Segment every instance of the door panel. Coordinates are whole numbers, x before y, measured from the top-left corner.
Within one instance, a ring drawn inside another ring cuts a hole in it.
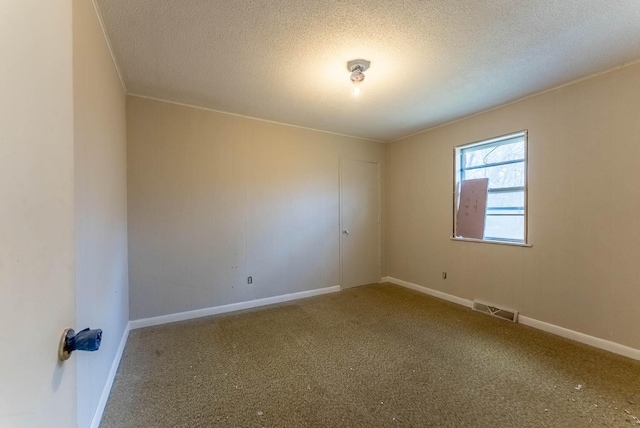
[[[341,266],[342,270],[341,285],[345,288],[380,282],[380,234],[379,165],[375,163],[342,159],[341,165]]]

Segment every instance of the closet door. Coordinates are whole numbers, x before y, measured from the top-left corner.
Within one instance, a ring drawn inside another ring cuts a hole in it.
[[[372,283],[378,283],[380,279],[380,198],[379,163],[343,159],[341,163],[341,282],[343,289]]]

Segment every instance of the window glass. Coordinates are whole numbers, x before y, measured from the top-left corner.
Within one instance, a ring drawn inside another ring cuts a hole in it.
[[[484,178],[489,178],[485,221],[484,240],[526,243],[526,150],[527,132],[519,133],[458,147],[455,152],[456,158],[456,189],[455,194],[457,199],[461,181]],[[454,216],[454,237],[455,235],[455,220],[459,201],[456,200]]]
[[[485,226],[485,239],[490,240],[509,240],[517,242],[522,242],[524,239],[524,216],[513,216],[503,215],[497,216],[487,215]]]
[[[518,141],[507,144],[484,148],[472,148],[465,150],[464,167],[480,166],[493,163],[512,160],[524,160],[524,147],[521,141]]]
[[[515,208],[523,214],[524,212],[524,191],[517,191],[515,192],[489,192],[488,197],[487,207],[497,209],[504,207]]]
[[[489,178],[489,189],[496,189],[508,187],[521,187],[525,185],[524,174],[524,162],[517,162],[517,163],[476,169],[466,170],[464,175],[464,179],[468,179]]]

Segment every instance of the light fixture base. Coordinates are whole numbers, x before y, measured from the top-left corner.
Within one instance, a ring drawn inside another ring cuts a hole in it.
[[[356,69],[360,68],[361,73],[362,72],[366,71],[369,67],[370,65],[370,61],[365,60],[361,59],[355,59],[357,60],[352,60],[348,62],[347,63],[347,69],[351,72],[355,71]]]
[[[364,81],[365,77],[364,71],[368,69],[370,62],[365,60],[353,60],[348,62],[347,66],[351,74],[350,78],[352,82],[357,85]]]

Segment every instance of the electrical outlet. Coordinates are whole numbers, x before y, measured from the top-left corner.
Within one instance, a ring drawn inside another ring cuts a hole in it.
[[[248,285],[249,284],[252,284],[252,278],[250,275],[247,280]]]
[[[443,279],[447,279],[447,272],[445,271],[442,272],[442,277]]]

